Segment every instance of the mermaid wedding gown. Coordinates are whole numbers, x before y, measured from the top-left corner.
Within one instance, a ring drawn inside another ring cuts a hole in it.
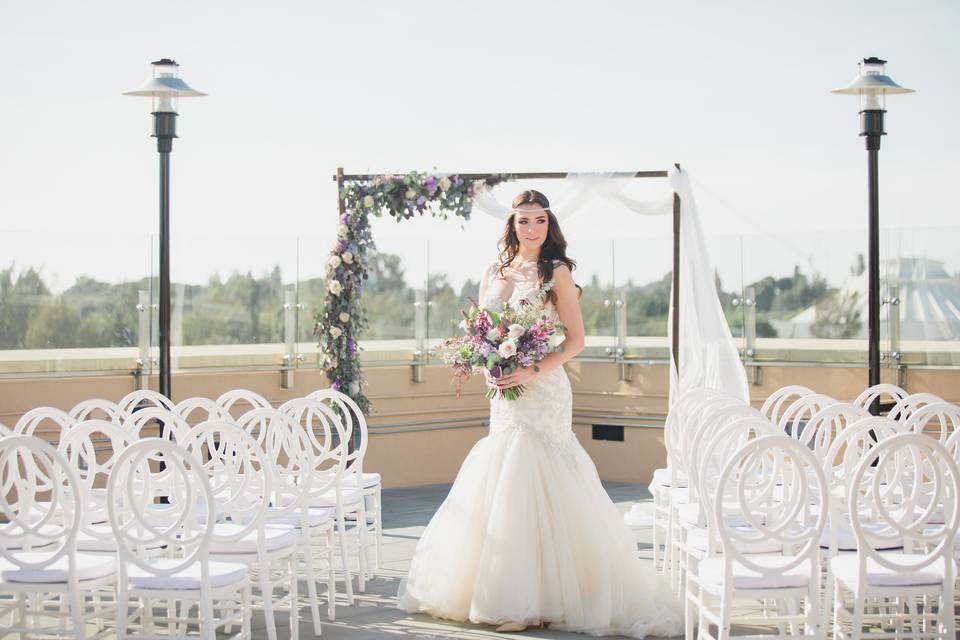
[[[510,621],[549,621],[552,628],[598,635],[669,636],[682,632],[682,613],[660,575],[650,565],[637,558],[636,540],[603,488],[593,462],[577,440],[572,429],[572,398],[570,382],[562,366],[532,381],[518,400],[491,399],[489,435],[478,441],[467,456],[448,495],[420,537],[407,578],[400,584],[398,607],[409,612],[425,612],[435,617],[497,625]],[[481,306],[498,309],[503,301],[514,303],[539,287],[535,263],[510,270],[510,278],[501,281],[488,271],[488,286]],[[548,313],[557,313],[548,301]]]

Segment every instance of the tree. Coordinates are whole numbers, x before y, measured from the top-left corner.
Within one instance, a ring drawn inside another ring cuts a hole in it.
[[[862,323],[861,312],[859,308],[859,294],[854,291],[845,292],[841,291],[835,291],[819,303],[816,308],[816,318],[810,329],[812,335],[818,338],[837,338],[844,339],[856,337],[862,329]]]

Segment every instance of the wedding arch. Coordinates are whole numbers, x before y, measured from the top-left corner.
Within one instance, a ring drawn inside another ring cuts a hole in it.
[[[513,173],[465,173],[345,174],[342,168],[337,169],[338,216],[337,237],[327,260],[325,305],[317,316],[314,332],[318,340],[318,363],[334,388],[348,394],[366,414],[370,409],[359,360],[359,336],[368,325],[360,297],[363,282],[368,276],[368,255],[375,248],[369,218],[387,215],[399,220],[428,215],[446,220],[450,215],[467,220],[475,210],[506,220],[511,207],[499,202],[491,190],[506,181],[537,179],[563,179],[576,181],[569,203],[552,203],[553,210],[565,213],[562,220],[577,211],[588,198],[607,198],[640,215],[673,215],[673,265],[668,330],[670,345],[670,402],[683,390],[692,386],[708,386],[748,400],[746,377],[714,287],[714,277],[687,173],[677,165],[669,170],[602,173],[523,172]],[[622,178],[669,179],[671,191],[659,200],[639,201],[626,194],[619,185]]]

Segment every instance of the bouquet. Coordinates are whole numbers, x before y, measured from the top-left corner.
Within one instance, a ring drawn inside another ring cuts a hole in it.
[[[460,311],[464,319],[458,324],[464,333],[441,342],[433,351],[447,363],[452,365],[458,398],[464,381],[472,375],[485,372],[494,378],[509,374],[522,367],[530,366],[540,361],[550,353],[558,351],[565,337],[563,323],[549,318],[545,307],[546,295],[553,285],[552,279],[529,296],[520,300],[515,308],[505,303],[500,312],[480,307],[472,298],[469,311]],[[499,397],[513,401],[523,395],[524,387],[519,385],[508,389],[490,388],[486,394],[487,398]]]

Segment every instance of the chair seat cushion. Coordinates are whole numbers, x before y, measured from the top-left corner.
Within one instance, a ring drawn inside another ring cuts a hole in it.
[[[844,523],[839,526],[837,532],[837,551],[855,551],[857,548],[856,538],[849,524]],[[820,541],[820,548],[829,550],[833,534],[832,525],[828,524],[824,529]],[[896,539],[880,549],[884,550],[903,549],[903,544],[902,539]],[[863,525],[865,529],[881,530],[883,527],[879,524],[876,525],[867,523]]]
[[[658,487],[670,487],[675,485],[678,488],[686,488],[688,485],[687,477],[679,473],[674,474],[673,482],[671,484],[671,471],[667,468],[655,469],[650,486],[651,488]]]
[[[868,586],[876,587],[907,586],[942,585],[945,579],[945,567],[943,562],[936,562],[918,571],[895,571],[881,565],[872,559],[867,559],[866,574]],[[830,559],[830,569],[837,580],[852,590],[859,589],[859,554],[845,554]],[[923,556],[916,554],[909,554],[893,552],[880,554],[895,563],[906,564],[918,562]]]
[[[743,544],[738,544],[737,548],[741,553],[748,554],[781,553],[783,545],[776,540],[770,539],[764,539],[755,543]],[[706,552],[709,538],[709,533],[707,529],[700,528],[696,528],[688,531],[686,540],[687,546],[695,550]],[[720,547],[719,539],[717,539],[715,549],[719,551]]]
[[[737,561],[732,561],[732,575],[735,589],[747,590],[752,589],[805,588],[811,579],[811,568],[809,562],[804,562],[786,571],[776,571],[769,576],[747,568]],[[709,592],[720,593],[724,588],[724,558],[710,558],[701,561],[698,570],[701,583]],[[791,557],[778,555],[761,555],[751,558],[751,561],[765,568],[775,569],[787,564]]]
[[[34,583],[66,583],[69,570],[69,564],[67,555],[59,558],[47,567],[35,569],[23,569],[6,559],[0,559],[0,578],[5,582]],[[117,557],[110,555],[75,553],[77,576],[78,581],[92,580],[112,575],[117,572]],[[16,554],[17,558],[24,562],[36,563],[50,557],[51,553],[33,551]]]
[[[131,586],[135,588],[165,590],[199,590],[201,586],[201,567],[199,562],[195,562],[187,567],[171,575],[160,575],[149,572],[138,566],[132,564],[128,566],[128,575]],[[210,585],[215,588],[245,582],[248,576],[248,570],[246,564],[227,562],[209,562]],[[151,565],[161,568],[171,568],[177,566],[180,561],[173,559],[157,559],[151,561]]]
[[[342,506],[347,507],[359,504],[362,499],[362,490],[354,488],[344,487],[339,488]],[[336,506],[336,490],[332,489],[312,499],[310,506],[315,507],[327,508]]]
[[[85,529],[78,530],[76,545],[78,551],[95,552],[114,552],[118,551],[117,541],[109,524],[97,524]],[[149,549],[157,549],[163,547],[163,542],[156,541],[147,547]]]
[[[282,509],[271,508],[267,510],[267,527],[275,524],[283,526],[288,525],[299,528],[302,523],[301,514],[301,510],[297,509],[284,513]],[[320,526],[330,521],[332,516],[333,510],[329,508],[310,508],[308,511],[308,526],[313,527]]]
[[[684,525],[690,527],[698,527],[707,526],[706,514],[701,514],[701,508],[699,502],[692,502],[678,506],[677,511],[680,522]],[[727,516],[727,522],[729,526],[737,527],[742,526],[750,526],[746,519],[742,514],[730,513]],[[763,518],[758,516],[759,521],[763,523]]]
[[[230,522],[214,524],[214,537],[210,545],[210,552],[220,554],[237,553],[235,554],[256,553],[260,548],[260,539],[257,530],[249,531],[238,539],[224,539],[239,535],[245,527],[237,523]],[[299,534],[296,525],[273,523],[264,527],[263,547],[265,551],[274,551],[296,545],[299,539]]]

